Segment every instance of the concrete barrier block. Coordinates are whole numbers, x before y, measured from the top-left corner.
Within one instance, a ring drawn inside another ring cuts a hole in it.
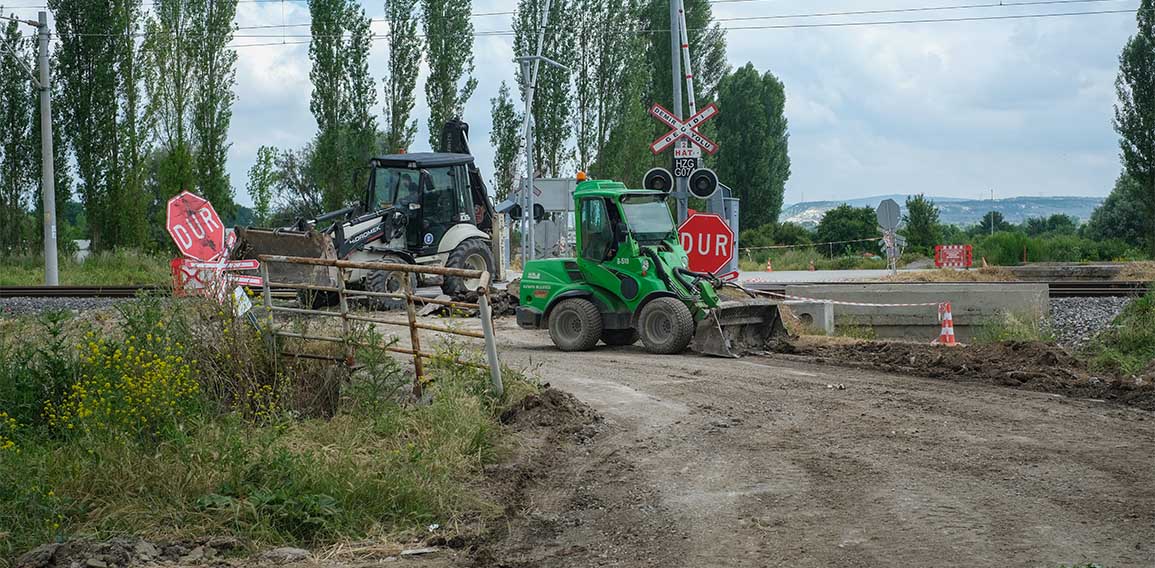
[[[834,334],[835,328],[834,305],[828,302],[818,302],[789,300],[782,303],[797,318],[801,324],[815,331],[822,332],[829,336]]]

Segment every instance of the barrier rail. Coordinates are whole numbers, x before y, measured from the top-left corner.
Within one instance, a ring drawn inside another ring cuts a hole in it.
[[[355,346],[368,346],[353,339],[352,321],[406,327],[410,330],[410,349],[398,347],[383,347],[387,351],[412,356],[415,371],[414,394],[420,397],[424,374],[424,359],[433,358],[432,354],[421,350],[420,329],[480,339],[484,340],[488,365],[459,361],[461,363],[490,369],[493,392],[500,396],[503,392],[501,369],[497,356],[496,343],[489,300],[490,272],[484,271],[378,262],[368,262],[276,255],[260,255],[264,304],[270,315],[277,312],[310,316],[340,318],[342,337],[303,334],[271,329],[274,338],[279,337],[339,343],[345,347],[344,359],[301,353],[282,353],[287,356],[339,360],[350,366],[354,363]],[[404,277],[401,292],[382,292],[347,289],[343,278],[336,278],[336,286],[271,281],[267,263],[278,263],[323,266],[338,269],[358,269],[461,277],[480,280],[477,303],[458,302],[417,296],[410,277]],[[462,308],[476,308],[481,321],[482,333],[419,322],[416,315],[416,302]],[[294,308],[272,305],[272,288],[284,288],[337,294],[338,312],[303,307]],[[404,300],[406,319],[402,320],[350,313],[349,298],[391,298]]]

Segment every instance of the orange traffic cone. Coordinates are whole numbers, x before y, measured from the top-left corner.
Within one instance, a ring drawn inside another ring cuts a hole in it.
[[[765,269],[766,272],[773,272],[772,263],[772,259],[768,258]]]
[[[950,302],[945,302],[939,305],[939,315],[942,325],[940,336],[932,343],[935,344],[950,346],[956,346],[957,344],[954,330],[952,310]]]
[[[816,269],[815,264],[813,259],[812,258],[809,262],[809,271],[816,271]]]

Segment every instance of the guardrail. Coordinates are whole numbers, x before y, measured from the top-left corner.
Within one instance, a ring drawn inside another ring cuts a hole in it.
[[[341,337],[288,332],[270,326],[273,337],[280,337],[337,343],[344,345],[344,358],[298,353],[281,353],[287,356],[336,360],[353,366],[356,346],[380,347],[357,342],[353,337],[353,322],[407,327],[410,332],[410,349],[392,346],[382,347],[388,351],[412,356],[415,373],[413,389],[415,396],[420,396],[425,372],[423,360],[432,358],[433,354],[421,350],[420,329],[484,340],[488,366],[464,361],[458,363],[486,368],[490,371],[493,392],[499,396],[504,392],[489,301],[490,273],[485,271],[378,262],[368,262],[276,255],[260,255],[263,284],[263,302],[270,316],[276,312],[309,316],[341,318]],[[402,290],[398,292],[382,292],[347,289],[343,278],[336,278],[336,286],[271,281],[267,263],[279,263],[323,266],[338,269],[358,269],[461,277],[480,280],[477,304],[417,296],[410,277],[403,278]],[[476,308],[481,322],[482,332],[452,328],[418,321],[416,314],[416,302],[462,308]],[[300,307],[294,308],[272,305],[272,288],[286,288],[309,291],[335,293],[338,299],[338,311],[329,311]],[[353,313],[349,310],[349,298],[398,298],[404,300],[407,319],[403,320]]]

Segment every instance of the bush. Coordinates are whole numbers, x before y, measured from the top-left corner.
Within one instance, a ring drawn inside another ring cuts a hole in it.
[[[1007,266],[1020,264],[1025,261],[1030,262],[1095,262],[1132,259],[1142,254],[1122,241],[1096,241],[1073,235],[1055,235],[1032,237],[1020,232],[999,232],[976,240],[974,254],[977,264],[980,258],[985,258],[989,264]]]
[[[1112,327],[1102,332],[1085,347],[1082,354],[1089,359],[1092,369],[1118,374],[1137,374],[1147,369],[1155,358],[1155,291],[1130,303],[1116,319]]]

